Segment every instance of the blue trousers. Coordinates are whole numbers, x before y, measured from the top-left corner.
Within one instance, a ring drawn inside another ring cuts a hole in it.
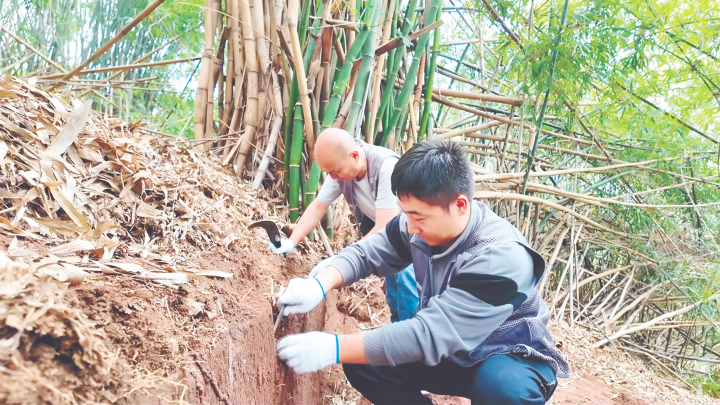
[[[414,314],[417,308],[419,300],[413,265],[411,264],[400,272],[385,278],[386,288],[386,298],[391,314],[391,322],[395,322],[403,320],[410,319]],[[374,221],[365,215],[360,223],[359,230],[361,236],[368,233],[375,225]]]
[[[428,366],[423,363],[417,362],[391,367],[380,367],[368,365],[344,364],[343,367],[347,378],[353,387],[361,393],[374,405],[432,404],[431,400],[421,394],[421,390],[441,395],[450,395],[470,398],[473,405],[496,405],[545,404],[551,397],[557,384],[554,372],[548,364],[542,361],[524,358],[514,355],[493,355],[483,362],[472,367],[463,367],[445,359],[435,366]]]
[[[411,264],[400,272],[389,276],[385,277],[386,294],[386,298],[391,314],[391,322],[396,322],[412,318],[417,308],[419,300],[413,265]]]

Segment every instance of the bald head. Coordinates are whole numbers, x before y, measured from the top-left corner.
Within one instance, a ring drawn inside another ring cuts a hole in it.
[[[351,181],[358,173],[363,171],[366,165],[365,156],[363,152],[350,133],[342,129],[336,128],[328,128],[321,132],[316,139],[314,153],[317,164],[321,169],[329,174],[334,178],[338,178],[347,181]]]
[[[328,128],[320,133],[316,140],[315,147],[315,156],[332,154],[339,158],[345,158],[346,155],[352,151],[357,150],[358,146],[350,133],[342,129],[336,128]]]

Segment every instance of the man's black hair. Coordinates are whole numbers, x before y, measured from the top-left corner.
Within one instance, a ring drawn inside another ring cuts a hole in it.
[[[466,153],[458,143],[441,140],[429,140],[416,144],[402,156],[395,166],[391,178],[391,190],[400,199],[412,196],[428,204],[440,206],[447,209],[459,194],[465,194],[471,201],[474,196],[474,181],[473,172]]]

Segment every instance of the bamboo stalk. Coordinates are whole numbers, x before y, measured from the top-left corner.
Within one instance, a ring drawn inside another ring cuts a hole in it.
[[[294,120],[289,171],[289,192],[288,196],[289,210],[289,218],[291,223],[297,222],[299,215],[299,203],[300,183],[301,179],[300,172],[300,166],[302,159],[302,151],[303,141],[302,132],[303,128],[301,107],[296,104],[294,111]]]
[[[379,0],[372,0],[367,6],[365,10],[366,18],[369,20],[368,27],[364,29],[369,31],[363,47],[363,54],[357,76],[352,104],[346,123],[346,129],[355,137],[355,128],[361,110],[364,103],[370,77],[375,59],[374,53],[376,46],[376,28],[382,11]]]
[[[240,175],[244,169],[248,152],[254,139],[258,123],[259,114],[258,97],[258,60],[255,45],[255,40],[252,17],[249,5],[248,0],[241,0],[239,10],[240,22],[243,26],[243,34],[245,53],[246,72],[247,80],[247,95],[245,115],[245,130],[242,140],[235,146],[238,148],[235,156],[234,169],[236,175]],[[230,156],[234,153],[231,151]]]
[[[297,30],[298,28],[299,6],[300,0],[288,0],[288,24],[294,61],[295,73],[297,79],[299,90],[299,96],[302,107],[305,131],[305,135],[308,143],[310,160],[312,161],[315,139],[312,123],[312,117],[310,105],[309,93],[307,85],[307,79],[302,59],[302,50]]]
[[[371,92],[371,102],[370,115],[368,125],[368,129],[365,136],[365,142],[370,143],[374,142],[373,135],[375,132],[375,128],[378,111],[381,102],[380,93],[383,70],[385,66],[386,53],[384,51],[378,58],[374,73],[373,86]],[[385,23],[382,34],[382,45],[388,42],[392,34],[391,29],[395,16],[396,0],[390,0],[387,10]]]
[[[393,94],[393,90],[399,70],[402,57],[405,51],[405,46],[401,39],[398,45],[399,48],[395,52],[394,58],[389,61],[387,79],[383,91],[382,99],[379,106],[376,121],[373,127],[372,139],[376,140],[380,121],[385,115],[389,115],[390,100]],[[405,19],[399,38],[406,37],[415,22],[415,11],[419,0],[410,0],[405,15]],[[390,128],[388,125],[384,125],[383,131],[388,132]]]
[[[96,60],[111,48],[116,43],[121,39],[165,1],[166,0],[157,0],[149,5],[132,20],[117,34],[86,60],[71,71],[63,76],[62,76],[61,81],[67,80],[77,75],[87,66],[91,63]],[[55,85],[51,86],[49,90],[55,90],[61,83],[56,83]]]
[[[558,238],[555,247],[548,263],[545,267],[545,272],[538,286],[538,291],[543,297],[544,293],[544,286],[549,276],[552,271],[554,263],[560,250],[563,241],[570,228],[565,227],[562,232]]]
[[[104,73],[118,71],[126,71],[136,69],[182,63],[199,60],[199,57],[195,57],[191,58],[183,58],[179,59],[165,60],[154,62],[125,65],[110,67],[87,70],[84,70],[78,73],[78,75]],[[61,82],[65,82],[65,79],[61,79],[62,74],[53,74],[51,75],[42,76],[37,79],[42,80],[49,81],[51,80]]]
[[[436,30],[434,34],[433,53],[431,58],[427,76],[425,80],[425,88],[424,105],[420,123],[420,128],[418,134],[418,138],[426,138],[430,113],[434,80],[434,76],[436,69],[436,63],[439,46],[440,31]]]
[[[522,194],[511,194],[487,191],[477,192],[474,199],[488,199],[511,200],[521,201],[542,204],[555,209],[568,213],[574,217],[591,225],[603,231],[619,236],[626,236],[626,234],[609,228],[598,223],[583,215],[579,214],[568,208],[547,200]]]
[[[418,39],[417,50],[413,56],[413,60],[398,98],[387,126],[390,129],[394,128],[397,124],[403,111],[397,106],[404,106],[407,102],[412,93],[412,86],[418,74],[421,55],[420,54],[426,47],[429,40],[429,34],[425,34]],[[441,0],[430,0],[430,6],[425,10],[424,17],[424,25],[430,25],[435,19],[438,12]],[[386,130],[380,145],[386,146],[389,139],[390,131]]]
[[[639,325],[629,328],[623,331],[620,331],[597,342],[590,347],[597,348],[621,337],[645,329],[654,325],[660,321],[688,312],[696,308],[700,305],[707,302],[716,300],[720,298],[720,294],[715,294],[706,299],[698,301],[692,304],[682,308],[659,316]]]
[[[200,68],[194,115],[194,135],[196,140],[203,140],[205,137],[205,130],[208,99],[213,98],[208,93],[208,87],[209,79],[212,73],[212,62],[213,42],[214,38],[213,33],[213,22],[214,20],[212,0],[205,0],[205,18],[204,47]]]

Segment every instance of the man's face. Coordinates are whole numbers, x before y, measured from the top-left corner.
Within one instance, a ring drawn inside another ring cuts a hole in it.
[[[331,153],[316,155],[316,160],[320,169],[328,174],[333,179],[348,182],[354,180],[360,170],[359,157],[359,153],[356,151],[351,151],[346,155]]]
[[[460,195],[450,206],[448,210],[443,207],[429,204],[412,196],[408,196],[398,199],[398,203],[402,211],[407,214],[408,228],[408,232],[418,236],[423,239],[431,246],[439,246],[447,244],[455,239],[464,229],[465,223],[460,218],[467,212],[468,206],[468,200],[464,195]]]

